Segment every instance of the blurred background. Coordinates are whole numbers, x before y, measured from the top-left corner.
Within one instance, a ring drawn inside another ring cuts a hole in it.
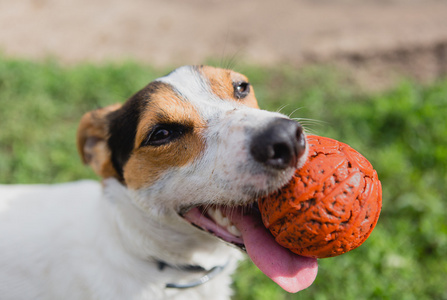
[[[97,107],[123,101],[150,81],[183,64],[208,64],[236,69],[249,77],[262,108],[281,111],[301,120],[310,133],[331,137],[349,144],[366,156],[377,170],[383,186],[383,209],[377,227],[364,245],[346,255],[320,260],[319,276],[311,287],[297,294],[288,294],[272,283],[248,261],[242,263],[235,277],[235,299],[447,299],[447,75],[447,1],[437,0],[307,0],[258,1],[186,0],[26,0],[16,1],[0,0],[0,183],[24,183],[59,182],[96,176],[78,160],[75,144],[76,127],[83,113]]]

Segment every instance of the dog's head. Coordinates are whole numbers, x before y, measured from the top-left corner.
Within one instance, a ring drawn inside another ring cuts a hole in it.
[[[259,110],[253,89],[246,77],[233,71],[208,67],[198,67],[186,66],[152,82],[133,96],[123,105],[112,105],[86,114],[81,121],[78,133],[78,148],[84,162],[91,165],[95,172],[103,178],[116,177],[130,189],[144,191],[165,201],[164,205],[181,212],[198,205],[243,205],[262,195],[276,190],[290,179],[295,169],[304,162],[306,146],[305,137],[301,125],[278,113]]]
[[[166,76],[155,80],[133,96],[125,104],[106,107],[86,114],[81,121],[78,133],[78,148],[84,162],[92,166],[95,172],[102,177],[115,177],[130,190],[139,193],[139,205],[160,214],[175,214],[179,217],[233,244],[248,245],[240,231],[242,225],[233,226],[231,215],[243,214],[239,207],[245,207],[246,212],[259,196],[273,192],[289,181],[296,169],[304,163],[307,149],[305,135],[300,124],[279,113],[263,111],[259,109],[253,89],[246,77],[233,71],[203,66],[186,66],[175,70]]]

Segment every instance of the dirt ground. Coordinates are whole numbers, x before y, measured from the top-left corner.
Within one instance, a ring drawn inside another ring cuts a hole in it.
[[[39,59],[54,57],[66,63],[133,59],[162,67],[204,63],[210,57],[225,63],[232,60],[265,65],[284,63],[298,66],[313,62],[334,63],[356,73],[358,80],[372,86],[382,86],[400,74],[411,76],[423,80],[430,80],[447,74],[447,0],[280,0],[276,1],[262,0],[255,1],[241,0],[24,0],[17,1],[0,0],[0,51],[9,56]]]

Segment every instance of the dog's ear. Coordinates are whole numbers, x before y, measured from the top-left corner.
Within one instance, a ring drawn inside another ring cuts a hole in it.
[[[109,135],[109,127],[108,116],[111,112],[115,111],[122,106],[119,104],[115,104],[86,113],[82,118],[77,133],[77,148],[83,162],[91,166],[95,173],[103,178],[113,177],[120,178],[112,163],[111,156],[111,152],[108,146],[107,140]]]

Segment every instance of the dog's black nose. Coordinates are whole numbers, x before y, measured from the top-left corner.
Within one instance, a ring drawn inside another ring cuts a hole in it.
[[[285,169],[289,167],[296,167],[298,160],[304,153],[306,146],[306,141],[302,126],[298,123],[292,120],[283,118],[277,118],[268,124],[266,128],[256,134],[253,139],[250,146],[250,152],[255,160],[265,165],[278,169]]]

